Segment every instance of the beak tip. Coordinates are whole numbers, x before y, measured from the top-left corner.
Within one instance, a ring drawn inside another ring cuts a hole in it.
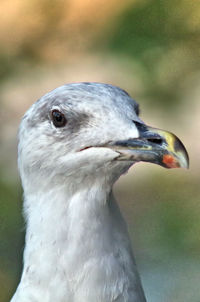
[[[182,168],[189,169],[189,157],[184,154],[180,152],[177,157],[171,154],[165,154],[162,159],[162,164],[163,162],[164,167],[169,168]]]
[[[189,168],[189,161],[182,167],[188,170]]]
[[[185,148],[181,151],[179,152],[178,153],[178,158],[180,165],[181,168],[189,169],[189,157],[187,152]]]

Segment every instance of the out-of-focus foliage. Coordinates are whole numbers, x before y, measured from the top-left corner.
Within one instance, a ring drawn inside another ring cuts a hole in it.
[[[28,1],[14,0],[1,1],[0,20],[0,64],[0,79],[8,77],[14,69],[19,67],[22,63],[35,64],[53,63],[62,61],[63,59],[67,60],[77,55],[80,51],[87,50],[89,46],[93,44],[93,38],[102,32],[102,28],[107,23],[109,19],[116,15],[124,5],[126,7],[129,1],[122,3],[118,0],[110,0],[109,3],[105,0],[97,0],[93,1],[87,0],[72,0],[68,1],[62,0],[53,1],[43,0],[42,1],[32,0]]]
[[[196,1],[180,0],[171,0],[167,1],[157,0],[150,0],[148,1],[139,1],[129,6],[115,22],[114,27],[111,28],[108,40],[108,46],[112,52],[130,56],[135,63],[140,64],[139,72],[144,84],[144,92],[149,99],[162,105],[169,109],[169,103],[176,107],[181,99],[181,95],[182,79],[186,78],[195,71],[199,71],[200,65],[199,56],[200,58],[200,2]]]
[[[0,282],[1,286],[0,297],[0,301],[8,301],[10,297],[12,288],[13,290],[16,286],[16,282],[19,277],[19,273],[21,270],[22,262],[22,248],[24,240],[24,225],[21,214],[21,192],[20,187],[16,185],[12,185],[3,181],[3,175],[1,175],[0,186],[1,199],[0,200]]]

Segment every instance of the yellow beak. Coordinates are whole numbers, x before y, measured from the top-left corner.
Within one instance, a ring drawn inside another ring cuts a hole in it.
[[[162,166],[166,168],[189,168],[189,157],[185,147],[181,141],[177,136],[172,133],[162,130],[150,127],[143,124],[137,123],[137,127],[140,134],[139,138],[136,138],[122,141],[118,141],[112,144],[112,148],[114,148],[120,155],[118,160],[126,160],[138,162],[139,161],[151,162]]]

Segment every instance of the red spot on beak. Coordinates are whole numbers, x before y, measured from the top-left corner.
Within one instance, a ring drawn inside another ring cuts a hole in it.
[[[178,168],[180,167],[178,162],[177,161],[172,155],[166,154],[163,156],[163,158],[162,162],[167,166],[165,167],[172,168]]]

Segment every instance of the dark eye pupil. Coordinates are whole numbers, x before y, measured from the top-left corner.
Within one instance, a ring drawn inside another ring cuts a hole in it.
[[[66,123],[67,122],[65,117],[64,114],[57,110],[53,110],[52,113],[52,120],[55,126],[58,127],[64,127]]]
[[[61,122],[63,117],[62,116],[59,112],[54,112],[54,116],[53,114],[55,120],[58,122]]]

